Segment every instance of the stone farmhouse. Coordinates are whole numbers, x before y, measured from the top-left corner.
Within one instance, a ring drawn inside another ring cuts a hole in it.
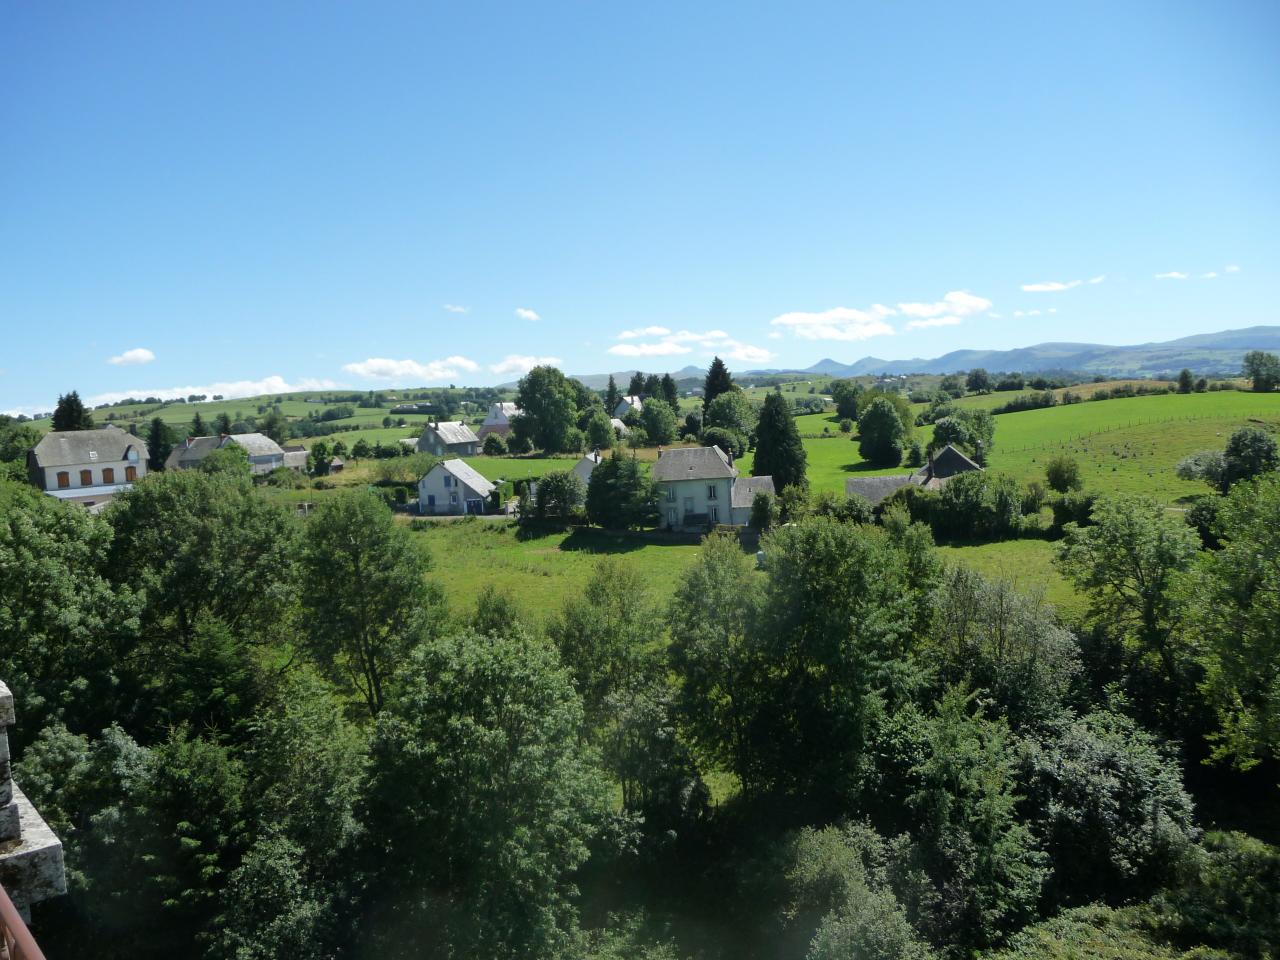
[[[51,496],[79,503],[94,510],[101,509],[115,494],[128,490],[146,474],[146,447],[144,441],[113,425],[97,429],[76,431],[54,431],[46,434],[28,453],[28,473],[32,483]]]
[[[485,512],[490,496],[497,487],[460,459],[447,459],[439,462],[419,480],[419,512],[423,514],[444,515],[481,514]]]
[[[211,453],[232,444],[243,447],[248,455],[251,475],[264,475],[287,465],[298,470],[300,462],[296,456],[288,456],[285,450],[269,437],[260,433],[242,434],[227,434],[211,437],[190,437],[173,449],[165,463],[165,470],[190,469],[196,468]],[[301,468],[305,470],[305,455],[301,461]]]
[[[930,458],[927,464],[918,471],[906,474],[863,478],[847,478],[845,482],[845,495],[859,494],[875,506],[902,487],[914,485],[933,490],[940,490],[950,478],[961,473],[981,471],[982,467],[952,445],[949,444]]]
[[[480,449],[480,440],[472,430],[462,421],[443,421],[427,424],[417,443],[417,450],[439,456],[451,456],[458,457],[479,455]]]
[[[653,467],[652,476],[659,489],[660,528],[687,531],[702,530],[718,524],[745,525],[749,520],[752,500],[757,492],[775,493],[772,477],[740,478],[732,456],[723,452],[718,446],[659,451],[659,456]]]
[[[495,433],[505,438],[510,434],[512,427],[511,420],[521,414],[520,408],[513,402],[495,402],[490,405],[489,411],[478,432],[478,439],[482,441],[491,433]]]

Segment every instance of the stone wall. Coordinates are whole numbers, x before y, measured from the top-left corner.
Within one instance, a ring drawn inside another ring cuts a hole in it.
[[[4,683],[0,681],[0,883],[18,908],[26,914],[31,905],[66,892],[62,844],[13,781],[7,731],[16,721],[13,696]]]

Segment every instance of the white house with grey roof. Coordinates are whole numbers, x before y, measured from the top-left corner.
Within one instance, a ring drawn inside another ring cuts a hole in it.
[[[496,433],[505,438],[510,434],[512,427],[511,420],[521,415],[521,410],[515,402],[498,402],[491,403],[488,413],[479,430],[477,437],[482,441],[491,433]]]
[[[244,448],[248,456],[251,475],[264,475],[284,466],[299,467],[299,458],[287,458],[285,450],[269,437],[260,433],[248,433],[203,437],[188,437],[183,443],[176,445],[165,462],[165,470],[194,469],[210,454],[230,444]],[[301,468],[305,469],[305,454],[300,462]]]
[[[629,395],[621,398],[611,413],[613,418],[621,419],[626,417],[629,413],[634,412],[638,414],[642,412],[643,406],[642,398],[638,396]]]
[[[772,477],[739,478],[732,456],[725,453],[717,446],[695,448],[678,448],[659,452],[659,456],[653,467],[652,476],[659,489],[660,528],[676,530],[698,530],[719,524],[743,525],[749,518],[751,501],[757,491],[773,492]]]
[[[48,494],[60,499],[75,501],[92,508],[104,505],[117,493],[130,489],[133,483],[145,476],[147,450],[143,440],[113,425],[97,429],[74,431],[54,431],[46,434],[28,453],[28,474],[33,484]]]
[[[497,487],[460,459],[447,459],[439,462],[419,480],[419,512],[423,514],[442,515],[478,514],[484,513],[490,496]]]
[[[478,455],[480,451],[480,440],[472,430],[462,421],[442,421],[427,424],[417,443],[417,450],[439,456],[453,456],[457,457]]]

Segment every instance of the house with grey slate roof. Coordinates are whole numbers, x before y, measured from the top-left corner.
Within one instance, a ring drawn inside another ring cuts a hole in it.
[[[261,433],[247,433],[204,437],[189,437],[182,443],[174,447],[165,463],[165,470],[194,469],[211,453],[230,444],[234,444],[245,449],[248,456],[251,475],[264,475],[286,465],[298,469],[298,457],[287,458],[285,450],[272,439]],[[305,470],[305,455],[301,460],[301,468]]]
[[[701,530],[719,524],[743,525],[749,520],[751,499],[761,490],[774,493],[772,477],[740,478],[732,457],[717,446],[660,450],[651,475],[659,490],[660,528],[675,530]]]
[[[133,483],[145,477],[147,449],[141,439],[113,425],[97,429],[74,431],[53,431],[46,434],[28,453],[28,474],[33,484],[51,496],[80,503],[92,509],[101,509],[115,494],[131,489]]]
[[[447,459],[437,463],[419,480],[419,512],[423,514],[442,515],[484,514],[490,496],[497,487],[460,459]]]
[[[427,424],[417,443],[417,450],[439,456],[448,456],[461,457],[478,455],[480,451],[480,440],[472,430],[462,421],[443,421]]]
[[[933,490],[940,490],[950,478],[961,473],[984,469],[953,445],[949,444],[930,457],[927,464],[918,471],[913,473],[872,477],[852,477],[845,480],[845,492],[847,496],[856,494],[866,498],[874,507],[901,488],[910,485],[920,486]]]

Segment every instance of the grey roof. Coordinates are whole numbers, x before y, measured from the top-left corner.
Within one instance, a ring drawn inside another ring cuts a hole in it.
[[[181,443],[175,445],[165,463],[165,469],[182,468],[199,462],[206,456],[221,445],[221,437],[209,437],[189,438]]]
[[[655,481],[668,482],[684,480],[715,479],[737,477],[737,472],[724,452],[717,446],[695,448],[678,448],[661,452],[653,467],[652,476]]]
[[[936,453],[919,473],[927,481],[936,479],[941,480],[959,473],[979,471],[983,468],[967,456],[953,445],[947,444],[942,450]]]
[[[916,474],[899,474],[886,476],[855,478],[847,478],[845,482],[845,492],[847,496],[855,494],[859,495],[876,505],[902,487],[922,482]]]
[[[431,469],[442,468],[454,476],[466,486],[487,497],[497,487],[462,460],[457,458],[442,461]]]
[[[610,422],[615,431],[618,431],[622,436],[626,436],[630,434],[630,428],[620,419],[616,417],[612,417]]]
[[[479,439],[476,435],[466,424],[461,421],[452,422],[448,421],[443,421],[435,424],[428,424],[425,430],[435,432],[445,445],[464,443],[478,443]]]
[[[750,508],[756,494],[762,491],[771,495],[776,494],[772,476],[759,476],[757,477],[740,477],[735,483],[732,490],[731,503],[731,508]]]
[[[492,403],[489,416],[493,416],[496,412],[509,418],[521,415],[521,410],[515,402],[499,402]]]
[[[229,443],[233,442],[245,448],[250,457],[275,456],[282,456],[284,451],[274,440],[261,433],[247,433],[227,436],[224,443]]]
[[[45,434],[33,449],[36,460],[40,467],[66,466],[99,462],[114,462],[126,460],[130,448],[137,451],[140,460],[146,447],[140,439],[112,425],[97,429],[77,431],[56,431]]]

